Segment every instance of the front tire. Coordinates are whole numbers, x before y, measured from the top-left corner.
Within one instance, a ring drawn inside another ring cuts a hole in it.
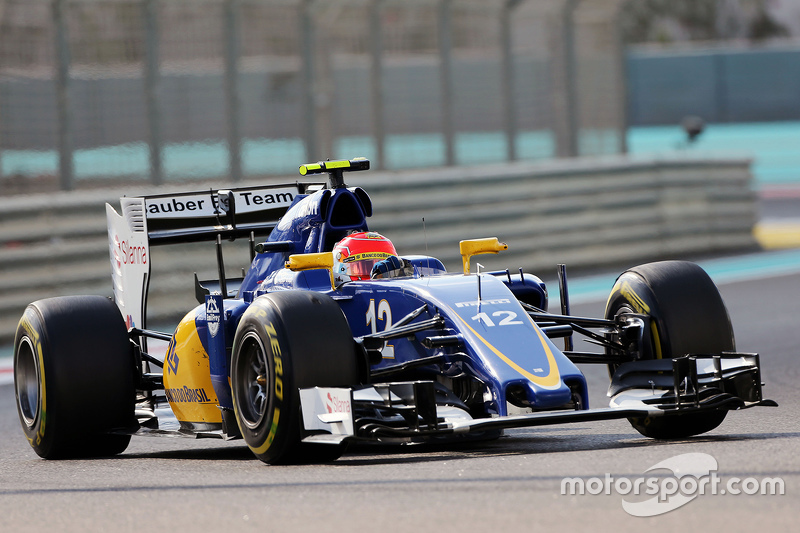
[[[14,349],[14,378],[18,413],[25,436],[36,453],[43,458],[90,457],[114,455],[126,450],[131,436],[109,433],[116,430],[128,430],[136,425],[134,414],[135,395],[133,354],[126,327],[116,304],[101,296],[68,296],[37,301],[28,306],[16,330]]]
[[[338,304],[326,295],[304,291],[285,291],[267,294],[256,299],[242,317],[234,341],[231,368],[232,392],[237,423],[248,446],[260,460],[272,464],[303,462],[325,462],[335,460],[344,452],[344,445],[300,443],[302,425],[299,389],[311,387],[350,387],[358,383],[355,344],[346,320]]]
[[[620,313],[637,313],[651,316],[650,331],[645,332],[642,358],[646,359],[677,358],[687,354],[713,354],[735,350],[734,334],[726,308],[717,288],[706,272],[696,264],[682,261],[664,261],[637,266],[625,272],[617,279],[606,306],[605,315],[610,320]],[[727,413],[726,409],[714,412],[672,416],[629,418],[631,425],[644,436],[659,439],[676,439],[704,433],[720,426]],[[616,369],[612,365],[610,373]]]

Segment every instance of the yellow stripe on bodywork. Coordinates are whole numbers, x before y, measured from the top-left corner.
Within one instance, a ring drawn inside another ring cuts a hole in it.
[[[535,325],[532,319],[528,316],[529,320],[534,324],[534,329],[545,351],[549,367],[549,373],[545,376],[537,376],[527,371],[514,361],[500,351],[485,339],[474,329],[467,323],[465,319],[456,313],[458,317],[470,331],[496,355],[511,367],[533,383],[546,388],[556,388],[561,384],[560,375],[553,353],[539,329]]]
[[[218,407],[218,400],[211,381],[209,357],[200,339],[195,320],[195,313],[189,313],[181,321],[177,327],[167,353],[166,362],[170,361],[172,356],[177,356],[178,362],[174,369],[166,363],[163,375],[164,388],[170,406],[176,418],[181,422],[204,423],[222,423],[222,417],[221,412]],[[202,389],[208,401],[178,401],[169,395],[169,391],[177,391],[186,389],[195,390]]]

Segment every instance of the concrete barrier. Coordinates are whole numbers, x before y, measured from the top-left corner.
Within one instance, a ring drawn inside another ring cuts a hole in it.
[[[479,259],[489,269],[522,267],[535,273],[550,273],[557,262],[576,267],[627,265],[658,259],[755,248],[752,231],[757,215],[749,160],[690,157],[680,154],[673,158],[631,158],[619,156],[395,172],[355,173],[347,176],[349,185],[361,185],[371,194],[375,211],[369,227],[390,237],[401,254],[427,254],[441,258],[450,271],[459,271],[458,240],[494,236],[509,244],[508,252]],[[120,196],[231,185],[193,184],[182,186],[63,193],[0,198],[0,343],[9,343],[26,304],[37,299],[66,294],[112,294],[104,206],[106,200],[117,206]],[[149,322],[175,321],[195,305],[192,272],[208,278],[216,277],[215,257],[211,243],[153,248],[151,294],[148,312]],[[231,277],[249,264],[246,242],[226,244],[226,270]],[[275,183],[295,181],[294,177],[268,179]]]

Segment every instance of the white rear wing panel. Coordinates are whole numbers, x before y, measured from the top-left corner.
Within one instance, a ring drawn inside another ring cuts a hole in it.
[[[218,233],[224,238],[232,238],[249,235],[250,230],[260,234],[268,234],[299,194],[304,194],[308,184],[281,185],[228,189],[233,192],[235,203],[235,217],[231,216],[220,208],[216,190],[165,195],[144,196],[144,214],[147,220],[148,238],[151,244],[166,244],[174,242],[189,242],[215,239]]]
[[[227,213],[220,209],[217,190],[121,198],[121,215],[110,204],[106,204],[108,235],[114,297],[129,327],[144,328],[147,298],[151,268],[150,246],[154,245],[217,240],[217,235],[226,240],[243,237],[268,235],[299,194],[305,194],[309,188],[322,188],[324,184],[295,183],[295,184],[228,189],[233,192],[236,214]]]

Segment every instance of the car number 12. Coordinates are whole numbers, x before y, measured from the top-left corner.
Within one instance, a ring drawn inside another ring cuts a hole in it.
[[[520,325],[524,323],[516,319],[518,313],[511,311],[502,311],[496,311],[492,313],[492,317],[499,317],[504,316],[504,318],[497,324],[491,319],[487,313],[481,312],[472,317],[472,321],[481,321],[488,327],[493,327],[496,325],[502,326],[515,325]]]
[[[367,326],[370,326],[372,334],[377,333],[377,320],[384,322],[384,330],[390,329],[392,325],[392,315],[390,305],[385,299],[380,301],[378,304],[376,313],[375,300],[371,298],[366,315],[366,320]]]

